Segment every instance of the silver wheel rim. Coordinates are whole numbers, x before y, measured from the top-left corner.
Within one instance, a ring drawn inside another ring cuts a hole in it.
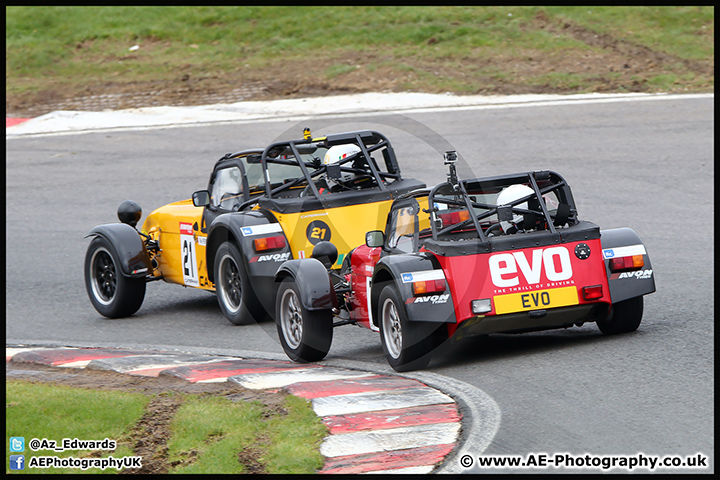
[[[397,359],[402,351],[402,330],[399,316],[396,305],[392,299],[388,298],[383,304],[382,309],[382,314],[383,340],[388,352],[392,358]]]
[[[103,305],[109,305],[114,299],[117,287],[117,276],[114,262],[111,255],[107,249],[100,247],[93,252],[90,264],[91,286],[95,299]]]
[[[291,349],[297,349],[300,345],[302,339],[303,329],[303,325],[302,312],[300,306],[298,297],[294,290],[288,288],[282,295],[280,307],[280,323],[284,339]]]
[[[234,314],[238,312],[240,308],[242,300],[242,286],[238,267],[231,255],[225,254],[221,259],[219,263],[219,289],[221,300],[229,312]]]

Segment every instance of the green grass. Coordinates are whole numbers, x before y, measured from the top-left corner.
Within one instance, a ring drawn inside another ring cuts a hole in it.
[[[129,446],[120,444],[143,414],[148,398],[142,394],[112,391],[95,391],[50,385],[35,384],[18,381],[7,381],[6,386],[6,451],[9,451],[9,436],[23,436],[26,441],[25,458],[28,463],[31,456],[85,457],[89,451],[74,451],[60,452],[45,450],[33,452],[27,447],[32,438],[53,440],[60,442],[65,438],[77,438],[81,440],[102,440],[106,438],[118,441],[118,448],[113,453],[103,452],[103,457],[112,456],[116,458],[133,455]],[[77,473],[83,471],[75,469],[30,469],[20,470],[12,473]],[[100,469],[88,469],[82,473],[103,473]],[[104,473],[116,473],[115,469],[106,469]],[[10,472],[8,455],[6,465],[6,472]]]
[[[170,437],[167,444],[169,473],[230,474],[250,473],[238,459],[243,448],[251,448],[259,466],[266,473],[314,473],[323,466],[323,458],[319,452],[319,446],[327,431],[306,400],[290,396],[285,399],[284,412],[270,412],[259,402],[233,402],[225,397],[172,394],[181,395],[182,403],[170,423]],[[149,399],[145,394],[117,391],[92,390],[12,380],[6,383],[6,449],[9,453],[9,437],[22,435],[26,440],[26,466],[31,457],[43,455],[80,458],[90,456],[90,451],[70,451],[61,453],[52,451],[31,451],[27,446],[32,438],[60,441],[64,438],[77,438],[81,440],[101,440],[107,438],[118,441],[118,448],[113,452],[101,452],[100,457],[134,456],[130,445],[133,428],[143,414]],[[117,473],[115,469],[87,469],[29,469],[11,473]],[[10,472],[8,455],[5,472]]]
[[[238,454],[244,447],[253,448],[260,457],[265,473],[300,473],[311,474],[322,468],[323,458],[319,453],[319,445],[326,433],[326,428],[315,414],[306,400],[290,396],[285,399],[286,416],[277,414],[263,421],[264,410],[258,402],[247,403],[243,402],[236,403],[224,398],[201,398],[189,395],[177,413],[171,425],[172,439],[168,444],[169,462],[175,462],[193,458],[193,463],[177,465],[170,473],[217,474],[234,474],[252,473],[238,462]]]
[[[312,473],[322,468],[324,459],[319,452],[319,447],[322,440],[327,434],[327,429],[315,414],[307,400],[297,397],[287,396],[285,406],[288,416],[275,416],[268,421],[268,430],[269,442],[264,459],[267,465],[267,471],[274,474],[293,473]]]
[[[563,27],[570,24],[684,60],[714,63],[714,7],[696,7],[294,7],[290,6],[250,7],[6,7],[6,93],[47,89],[52,85],[112,82],[162,82],[188,72],[196,77],[253,73],[260,79],[264,69],[285,64],[308,75],[318,75],[331,80],[355,69],[339,60],[349,55],[360,56],[365,63],[362,73],[375,74],[380,65],[410,61],[424,66],[453,60],[459,73],[482,73],[482,63],[496,64],[496,58],[507,58],[503,72],[512,77],[512,63],[557,54],[582,60],[584,54],[599,49],[571,36]],[[591,80],[558,70],[550,84],[576,91],[595,87]],[[468,82],[460,82],[451,72],[441,80],[433,79],[433,89],[466,90]],[[687,83],[692,88],[713,88],[713,73],[696,73]],[[652,88],[673,89],[678,85],[661,81],[662,75],[653,74]],[[541,84],[546,71],[523,79],[529,84]],[[421,78],[407,86],[422,90],[428,80]],[[128,51],[134,44],[141,47],[135,51]],[[561,75],[571,77],[564,81],[556,77]]]
[[[579,23],[600,33],[605,33],[616,37],[629,39],[641,45],[656,47],[660,51],[683,58],[699,60],[711,58],[714,54],[714,6],[691,6],[689,7],[547,7],[550,13]]]
[[[262,431],[264,425],[262,421],[263,408],[258,402],[248,403],[241,402],[235,403],[223,398],[200,398],[193,396],[186,399],[176,414],[171,425],[172,438],[168,443],[168,458],[170,462],[193,458],[197,459],[187,466],[181,465],[172,470],[176,473],[247,473],[239,463],[237,457],[241,446],[254,443]]]

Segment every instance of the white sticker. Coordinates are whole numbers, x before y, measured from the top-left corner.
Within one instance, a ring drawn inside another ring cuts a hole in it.
[[[282,229],[279,223],[270,223],[272,224],[258,225],[254,226],[242,227],[241,230],[243,236],[249,236],[280,232],[282,232]]]
[[[372,310],[371,297],[372,299],[371,290],[372,284],[371,277],[366,277],[366,295],[368,318],[370,328],[372,331],[379,332],[379,327],[375,323],[373,317]]]
[[[626,246],[607,249],[603,249],[603,253],[604,259],[632,256],[635,255],[645,255],[646,251],[644,245],[640,244],[638,245]]]
[[[195,243],[192,224],[180,222],[180,228],[181,266],[183,274],[183,284],[190,286],[199,287],[198,273],[196,256]]]
[[[408,283],[420,281],[439,280],[444,280],[445,278],[444,274],[442,270],[429,270],[425,271],[421,271],[404,273],[401,275],[403,283]]]

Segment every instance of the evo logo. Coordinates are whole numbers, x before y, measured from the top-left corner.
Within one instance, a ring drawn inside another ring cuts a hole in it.
[[[532,251],[532,256],[529,262],[524,251],[497,254],[489,257],[489,267],[493,284],[497,287],[514,287],[520,284],[518,269],[523,276],[527,284],[531,285],[540,283],[541,275],[543,269],[548,281],[552,282],[572,279],[573,273],[569,252],[564,246],[558,246],[545,249],[537,249]]]

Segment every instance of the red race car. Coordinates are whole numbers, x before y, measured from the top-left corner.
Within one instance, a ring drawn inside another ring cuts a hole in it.
[[[558,174],[549,170],[464,180],[457,179],[454,152],[445,153],[445,162],[449,167],[448,181],[429,189],[419,189],[403,195],[393,201],[384,231],[368,231],[365,244],[348,253],[339,272],[329,268],[336,261],[337,251],[330,242],[318,242],[311,258],[285,261],[275,275],[279,285],[275,316],[279,336],[286,354],[295,361],[305,362],[323,359],[331,346],[333,326],[356,324],[379,332],[387,361],[397,371],[425,368],[436,345],[454,335],[525,332],[577,326],[594,321],[605,335],[636,331],[643,316],[643,296],[655,291],[654,275],[648,254],[638,235],[630,228],[602,230],[596,224],[579,219],[569,184]]]

